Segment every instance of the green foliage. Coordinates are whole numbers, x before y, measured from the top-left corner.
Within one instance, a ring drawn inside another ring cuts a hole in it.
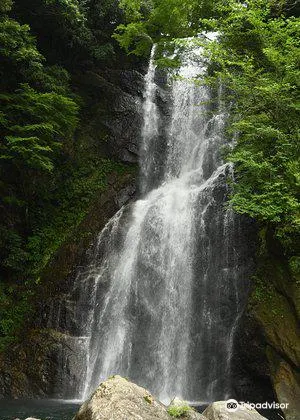
[[[89,30],[86,24],[87,20],[84,6],[85,2],[81,2],[77,0],[41,0],[41,12],[47,14],[52,15],[52,21],[57,31],[58,29],[62,39],[71,46],[74,42],[80,45],[87,45],[92,40],[92,34]]]
[[[84,140],[86,150],[82,150],[82,144],[78,145],[74,134],[79,122],[79,105],[84,101],[74,94],[70,82],[72,76],[97,66],[109,63],[115,58],[114,42],[111,36],[117,25],[122,22],[122,13],[114,0],[15,0],[1,0],[0,5],[0,204],[2,217],[0,221],[0,254],[1,258],[0,299],[0,348],[17,338],[23,325],[27,325],[34,303],[36,287],[40,280],[41,272],[53,255],[86,214],[96,194],[106,189],[108,173],[125,171],[123,166],[104,158],[89,148],[89,139]]]
[[[158,68],[171,68],[175,69],[181,66],[181,62],[179,59],[175,58],[163,57],[159,57],[161,58],[156,59],[156,64]]]
[[[257,0],[250,0],[246,6],[234,1],[230,2],[231,10],[217,23],[221,35],[218,41],[207,46],[210,51],[211,60],[214,66],[214,83],[222,81],[227,103],[231,105],[231,116],[228,133],[231,137],[237,132],[237,141],[228,159],[235,163],[236,181],[233,186],[232,205],[238,213],[247,214],[264,224],[274,226],[276,232],[287,252],[293,252],[300,226],[299,180],[300,174],[299,149],[299,105],[298,92],[300,76],[299,18],[280,16],[272,16],[268,2]]]
[[[68,93],[69,74],[61,67],[57,65],[49,66],[45,66],[45,58],[38,50],[36,46],[36,41],[32,34],[28,25],[21,25],[16,21],[5,16],[0,22],[0,56],[1,60],[0,75],[0,86],[2,91],[14,92],[23,83],[29,84],[37,90],[46,92],[53,91],[57,93],[64,94]]]
[[[43,57],[38,51],[36,47],[34,38],[30,33],[30,29],[28,25],[21,25],[14,20],[8,18],[0,19],[0,46],[1,68],[1,77],[0,86],[4,87],[4,83],[6,89],[11,87],[16,88],[16,82],[25,82],[33,79],[38,72],[38,75],[43,67],[42,63]]]
[[[18,15],[25,17],[31,27],[35,28],[39,26],[39,22],[34,23],[32,20],[33,17],[40,17],[43,21],[47,28],[54,30],[54,35],[70,47],[84,45],[91,41],[92,34],[88,27],[87,22],[85,2],[74,0],[31,0],[31,11],[28,7],[28,3],[23,0],[19,0],[15,5]]]
[[[4,15],[0,20],[0,49],[1,71],[0,114],[0,185],[1,199],[0,204],[3,216],[0,222],[1,281],[0,286],[0,328],[1,346],[9,343],[21,328],[31,310],[30,301],[36,279],[32,274],[32,250],[28,245],[30,236],[34,230],[33,214],[37,204],[44,198],[54,172],[58,170],[59,156],[72,136],[77,123],[78,106],[69,94],[67,71],[57,66],[49,67],[45,66],[45,59],[37,48],[35,39],[32,35],[28,25],[22,25],[15,20]],[[0,11],[10,11],[9,2],[6,7]]]
[[[91,67],[95,64],[109,63],[113,60],[115,55],[114,46],[111,36],[115,28],[121,21],[121,11],[117,6],[117,0],[30,0],[30,8],[27,0],[19,0],[15,4],[14,8],[16,15],[21,17],[22,20],[30,25],[32,32],[38,36],[40,49],[45,57],[52,63],[60,63],[71,71],[78,70],[78,68]],[[44,33],[51,33],[51,37],[45,37]]]
[[[294,256],[290,258],[289,263],[289,268],[291,272],[293,277],[295,278],[298,285],[300,285],[300,257],[298,256]]]
[[[86,19],[84,15],[82,6],[78,0],[43,0],[44,4],[49,7],[56,7],[61,9],[60,15],[61,14],[66,19],[75,24],[79,24],[84,23]]]
[[[33,276],[36,278],[48,262],[55,252],[71,233],[76,226],[82,221],[95,197],[95,194],[105,190],[107,186],[107,176],[113,172],[123,172],[128,169],[122,165],[106,159],[94,158],[88,155],[85,159],[81,159],[77,162],[73,162],[61,168],[62,172],[55,180],[51,189],[40,205],[36,205],[33,209],[33,220],[32,224],[33,228],[32,234],[28,238],[26,249],[30,256],[30,269]]]
[[[271,300],[273,296],[273,292],[272,285],[269,283],[265,281],[261,272],[260,272],[255,276],[253,276],[252,281],[254,285],[254,287],[252,293],[251,298],[254,303],[261,302],[263,303]]]
[[[12,7],[13,2],[11,1],[13,0],[1,0],[0,5],[0,13],[5,13],[10,11]]]
[[[144,23],[140,22],[137,22],[126,25],[119,25],[116,32],[113,36],[119,43],[121,47],[125,49],[126,52],[130,54],[134,54],[138,56],[144,56],[149,54],[152,45],[152,41],[145,29]]]
[[[147,56],[149,52],[149,47],[154,42],[165,40],[172,40],[176,38],[183,38],[197,35],[201,30],[200,18],[215,16],[219,15],[218,4],[219,2],[199,0],[122,0],[119,5],[124,11],[126,19],[126,24],[119,25],[114,36],[127,53],[134,54],[140,56]]]
[[[17,338],[24,322],[26,323],[33,307],[35,287],[39,282],[40,275],[43,269],[57,250],[72,233],[74,229],[83,219],[96,195],[107,187],[107,176],[112,173],[123,173],[129,170],[126,166],[107,160],[87,155],[75,161],[66,162],[48,178],[43,178],[47,183],[45,188],[40,188],[38,199],[31,203],[25,203],[27,211],[30,216],[30,231],[25,238],[12,229],[4,231],[2,237],[6,251],[6,257],[3,263],[3,269],[14,275],[15,283],[3,281],[0,299],[0,312],[1,316],[0,329],[0,348]]]
[[[0,283],[0,311],[1,315],[0,322],[0,351],[4,350],[9,344],[14,342],[16,336],[22,328],[24,324],[28,319],[32,308],[30,300],[32,293],[29,289],[23,289],[22,293],[13,286],[12,286],[7,289]]]
[[[45,93],[38,93],[27,85],[22,85],[22,88],[17,92],[13,94],[0,94],[0,112],[2,117],[1,122],[0,129],[3,134],[4,141],[0,147],[0,159],[10,163],[19,169],[23,166],[35,169],[50,171],[54,168],[52,155],[61,147],[61,139],[65,136],[71,136],[77,123],[77,114],[78,108],[74,101],[66,97],[53,92]]]
[[[123,166],[102,157],[89,150],[82,150],[81,145],[77,145],[74,134],[79,122],[78,115],[80,98],[73,93],[70,84],[71,77],[66,68],[75,74],[105,63],[110,63],[115,56],[112,34],[115,28],[121,21],[121,12],[114,0],[19,0],[15,2],[2,0],[0,5],[0,205],[2,216],[0,223],[0,253],[1,257],[0,300],[0,346],[4,346],[17,338],[24,324],[28,324],[33,306],[36,287],[40,280],[40,275],[46,264],[63,242],[84,217],[96,194],[105,189],[108,174],[125,170]]]
[[[142,6],[146,3],[141,0],[120,0],[119,5],[120,8],[124,10],[127,21],[132,21],[132,22],[141,20],[143,16],[141,11],[142,7]]]
[[[168,408],[168,414],[172,417],[178,418],[183,417],[189,413],[192,409],[188,404],[183,404],[185,405],[172,405],[169,407]]]

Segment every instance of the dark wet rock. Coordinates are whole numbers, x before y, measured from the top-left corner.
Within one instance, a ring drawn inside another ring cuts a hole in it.
[[[274,389],[282,407],[282,411],[286,419],[287,420],[298,420],[300,415],[300,373],[278,354],[273,348],[269,347],[267,352],[271,367],[272,379]]]
[[[234,355],[233,376],[233,382],[235,386],[235,397],[243,401],[257,402],[272,401],[290,405],[286,408],[281,408],[287,420],[294,420],[299,418],[300,408],[299,404],[300,398],[300,363],[299,296],[300,289],[299,284],[290,271],[288,263],[284,258],[280,246],[271,233],[267,231],[266,238],[266,248],[265,255],[260,256],[257,275],[252,287],[252,291],[247,308],[237,331]]]
[[[138,97],[142,97],[144,89],[144,79],[142,74],[135,70],[129,69],[127,70],[106,70],[104,73],[105,78],[125,92]]]
[[[101,73],[93,72],[88,72],[77,78],[78,89],[85,100],[88,113],[86,118],[89,122],[85,127],[85,135],[89,137],[102,152],[102,153],[126,163],[136,163],[138,160],[138,153],[141,135],[142,115],[142,94],[144,83],[143,75],[134,70],[108,70]]]
[[[82,264],[91,244],[110,218],[117,212],[121,205],[125,204],[134,198],[135,182],[133,173],[124,175],[116,175],[110,179],[110,188],[96,198],[87,215],[78,227],[72,236],[68,238],[45,269],[41,277],[41,286],[37,293],[38,297],[36,315],[30,330],[26,332],[24,340],[12,346],[4,353],[0,355],[0,393],[1,397],[31,398],[44,397],[61,398],[64,387],[70,390],[70,397],[78,392],[77,387],[85,373],[82,367],[82,358],[86,357],[86,344],[85,337],[78,336],[77,319],[75,314],[77,294],[70,295],[78,267]]]
[[[78,381],[78,377],[85,373],[78,362],[80,358],[85,357],[84,350],[84,343],[76,338],[53,330],[35,330],[28,333],[27,337],[28,343],[17,344],[12,348],[10,354],[3,355],[0,361],[0,376],[4,377],[5,381],[1,383],[1,392],[3,396],[18,398],[43,398],[50,395],[57,398],[61,397],[60,393],[62,386],[67,384],[76,392]],[[64,363],[66,366],[62,374],[61,367]]]

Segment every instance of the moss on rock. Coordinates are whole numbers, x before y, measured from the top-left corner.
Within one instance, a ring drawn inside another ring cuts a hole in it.
[[[299,409],[300,393],[300,340],[299,317],[300,310],[299,305],[300,285],[295,274],[290,270],[289,262],[284,256],[283,251],[279,250],[274,239],[269,237],[264,251],[260,256],[259,265],[248,307],[248,314],[254,318],[262,330],[265,342],[265,350],[269,366],[269,371],[274,390],[280,403],[289,403],[291,409],[285,410],[286,420],[296,420],[295,413]]]
[[[0,356],[0,395],[17,398],[52,397],[60,398],[64,388],[63,383],[68,383],[71,393],[78,385],[77,376],[84,373],[79,370],[83,368],[77,363],[81,356],[77,341],[66,331],[62,332],[46,328],[41,328],[41,316],[45,311],[49,301],[58,302],[71,287],[76,269],[89,245],[98,232],[102,230],[106,223],[125,202],[133,198],[135,190],[135,180],[134,171],[132,170],[127,173],[113,173],[108,180],[109,185],[107,189],[96,196],[86,215],[81,222],[70,234],[43,271],[32,302],[33,306],[32,316],[27,320],[26,327],[16,343],[12,344]],[[67,377],[60,377],[63,360],[69,363]]]

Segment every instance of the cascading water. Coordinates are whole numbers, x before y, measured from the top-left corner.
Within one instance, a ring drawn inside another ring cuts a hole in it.
[[[230,367],[234,333],[244,302],[247,287],[240,284],[247,275],[247,265],[242,251],[240,221],[224,204],[227,196],[226,178],[232,173],[230,165],[221,163],[220,148],[224,143],[223,133],[226,116],[221,101],[208,88],[194,83],[194,78],[205,71],[200,48],[190,47],[182,56],[182,64],[177,78],[168,77],[163,87],[156,84],[157,73],[154,62],[155,47],[152,52],[148,73],[145,78],[144,117],[141,151],[141,198],[130,206],[121,209],[100,234],[89,265],[79,273],[76,283],[80,290],[77,312],[82,319],[82,336],[87,336],[86,378],[77,395],[85,399],[107,376],[120,374],[146,387],[164,402],[176,396],[192,401],[208,401],[223,398],[230,392]],[[80,307],[85,307],[85,314],[80,314]],[[81,303],[88,301],[88,309]]]

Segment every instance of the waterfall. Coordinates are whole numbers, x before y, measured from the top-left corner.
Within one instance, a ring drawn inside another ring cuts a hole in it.
[[[119,211],[100,234],[89,263],[78,275],[75,286],[80,290],[78,309],[80,313],[81,302],[89,302],[87,311],[81,315],[82,335],[87,337],[86,377],[79,392],[84,399],[107,377],[114,374],[120,374],[147,388],[164,402],[176,396],[191,401],[210,401],[226,397],[230,392],[232,355],[234,332],[245,301],[247,271],[240,219],[225,205],[228,194],[227,180],[232,174],[231,165],[222,163],[220,148],[224,143],[224,127],[227,115],[221,100],[221,92],[214,92],[208,87],[195,82],[195,78],[207,70],[199,47],[190,46],[181,56],[182,64],[175,77],[162,77],[154,65],[155,46],[152,51],[149,67],[145,80],[141,153],[140,199]]]

